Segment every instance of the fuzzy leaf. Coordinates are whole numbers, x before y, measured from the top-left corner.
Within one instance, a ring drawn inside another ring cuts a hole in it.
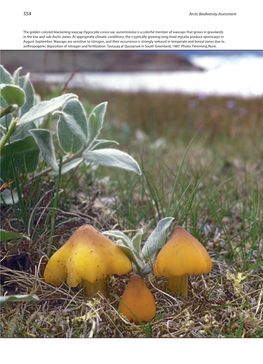
[[[43,117],[63,107],[64,104],[68,101],[73,98],[77,98],[77,95],[73,94],[65,94],[58,97],[52,99],[48,101],[44,101],[40,102],[35,106],[31,108],[28,112],[23,115],[19,121],[19,125],[25,124],[26,123]]]
[[[59,172],[59,167],[56,160],[54,147],[52,139],[52,136],[49,130],[39,129],[33,129],[35,130],[30,130],[30,132],[34,138],[42,154],[43,159],[48,163],[55,172]]]
[[[82,146],[82,144],[87,145],[88,134],[87,125],[87,120],[86,116],[85,111],[82,105],[77,99],[73,99],[66,103],[62,111],[57,111],[53,114],[58,114],[60,115],[57,132],[60,143],[64,151],[75,154]]]
[[[62,166],[61,173],[62,175],[65,174],[71,170],[77,167],[83,160],[83,158],[77,158],[63,165]],[[58,170],[57,172],[53,172],[52,175],[57,176],[59,172]]]
[[[124,152],[114,149],[104,148],[106,149],[102,149],[89,151],[86,150],[83,154],[83,156],[86,160],[91,161],[104,166],[111,167],[115,167],[119,168],[139,174],[141,174],[140,168],[137,162],[128,154]]]
[[[32,138],[32,137],[30,134],[30,130],[37,128],[34,122],[30,122],[26,124],[18,127],[12,135],[11,134],[10,141],[11,145],[16,141],[20,141],[25,139],[25,138],[29,136]]]
[[[13,114],[7,113],[9,114],[4,115],[0,120],[1,129],[3,129],[5,133],[6,133],[9,128],[11,124],[15,118],[11,115]]]
[[[4,98],[1,96],[1,93],[0,95],[0,108],[3,109],[5,109],[8,105]],[[0,111],[2,112],[3,110]],[[10,112],[12,112],[11,110]]]
[[[154,262],[152,258],[151,260],[151,264],[147,263],[144,265],[141,271],[141,272],[143,276],[146,275],[150,274],[153,270],[153,268]]]
[[[27,75],[20,77],[19,76],[18,85],[24,90],[26,97],[26,99],[24,105],[21,107],[20,112],[20,117],[29,111],[34,105],[34,89],[29,77],[29,72]]]
[[[80,138],[74,133],[69,125],[65,120],[62,114],[59,118],[57,125],[57,134],[60,146],[66,154],[67,153],[72,154],[72,155],[76,153],[82,148],[83,144]]]
[[[97,139],[93,141],[86,150],[86,152],[92,150],[102,149],[107,148],[115,144],[119,145],[119,143],[115,141],[111,140]]]
[[[107,106],[107,101],[96,106],[91,112],[88,119],[88,129],[89,139],[89,143],[91,143],[97,138],[100,133],[101,128],[102,129]]]
[[[127,246],[124,244],[122,240],[117,240],[116,245],[118,245],[120,247],[130,260],[130,261],[134,263],[136,267],[139,267],[139,269],[141,268],[140,263],[136,257],[136,256],[132,250]]]
[[[20,86],[19,83],[19,74],[22,68],[23,67],[19,67],[18,69],[14,71],[13,76],[13,84],[19,86]]]
[[[5,100],[7,103],[8,104],[15,104],[19,106],[20,107],[24,105],[25,101],[26,98],[25,93],[19,86],[13,85],[1,85],[1,95]]]
[[[132,240],[126,235],[120,231],[116,230],[111,230],[103,232],[104,235],[109,236],[113,238],[121,240],[124,244],[126,246],[130,248],[132,248]]]
[[[12,84],[12,77],[10,73],[1,65],[0,66],[0,82],[3,84]]]
[[[174,218],[170,217],[166,217],[158,222],[157,226],[150,235],[142,249],[142,255],[145,259],[149,259],[158,249],[160,249],[164,239],[166,235],[166,232]]]
[[[139,255],[141,243],[142,235],[143,235],[143,231],[141,228],[132,239],[132,244],[133,248],[136,252]]]

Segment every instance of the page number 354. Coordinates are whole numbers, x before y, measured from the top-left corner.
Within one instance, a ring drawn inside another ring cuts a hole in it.
[[[23,15],[26,16],[31,16],[31,11],[24,11]]]

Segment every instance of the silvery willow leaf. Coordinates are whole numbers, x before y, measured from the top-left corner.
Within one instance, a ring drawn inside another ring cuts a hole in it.
[[[132,240],[126,235],[120,231],[116,230],[111,230],[103,232],[104,235],[121,240],[124,244],[126,246],[132,248]]]
[[[13,81],[12,77],[8,71],[1,65],[0,66],[0,82],[4,84],[12,84]]]
[[[144,265],[141,272],[143,276],[146,275],[147,275],[153,271],[153,268],[155,260],[153,262],[153,259],[151,259],[151,264],[148,263]]]
[[[68,101],[73,98],[77,98],[77,95],[73,94],[69,93],[71,94],[65,94],[58,97],[52,99],[48,101],[44,101],[40,102],[35,106],[31,108],[28,112],[23,115],[19,121],[19,125],[25,124],[26,123],[43,117],[63,107],[64,104]]]
[[[60,115],[57,133],[61,144],[65,144],[63,149],[70,149],[70,146],[65,146],[70,143],[72,138],[71,134],[79,138],[81,142],[85,145],[87,145],[88,132],[87,125],[87,120],[84,108],[82,104],[76,98],[67,102],[63,108],[63,110],[54,112],[53,115],[58,114]],[[68,138],[68,143],[66,142]]]
[[[10,144],[11,144],[11,148],[13,148],[12,143],[16,141],[19,141],[23,140],[29,136],[32,138],[32,137],[30,134],[30,130],[35,129],[36,129],[36,125],[34,122],[30,122],[17,128],[13,134],[11,136],[9,140]]]
[[[7,103],[8,104],[15,104],[19,106],[20,107],[24,105],[26,98],[25,93],[19,86],[13,85],[6,85],[2,84],[1,87],[1,95],[5,100]]]
[[[138,270],[141,270],[141,266],[139,261],[134,253],[129,247],[124,244],[122,240],[117,240],[116,245],[118,245],[123,251],[125,253],[132,263],[134,263]]]
[[[6,134],[7,130],[11,127],[10,126],[15,119],[11,113],[9,113],[0,118],[0,121],[1,129],[3,128],[4,133]],[[1,108],[1,104],[0,106]]]
[[[101,128],[102,129],[107,106],[107,101],[96,106],[91,112],[88,118],[88,127],[89,143],[91,143],[97,138],[100,133]]]
[[[97,139],[93,141],[86,150],[86,152],[92,150],[101,149],[106,148],[114,144],[120,145],[119,144],[119,143],[115,141],[111,140],[99,139]]]
[[[32,129],[34,130],[30,130],[30,132],[34,138],[42,154],[43,159],[48,163],[55,172],[59,172],[59,167],[56,160],[54,147],[52,139],[51,133],[49,130],[41,129]]]
[[[29,77],[29,72],[27,75],[20,77],[19,76],[18,84],[24,91],[26,96],[26,100],[20,111],[20,117],[29,111],[34,105],[34,95],[35,97],[34,89]]]
[[[142,235],[143,235],[143,231],[141,228],[132,239],[132,244],[133,248],[136,252],[139,255],[141,243]]]
[[[22,68],[23,67],[19,67],[18,69],[14,71],[13,76],[13,84],[18,86],[19,84],[19,75],[20,71]]]
[[[5,115],[8,113],[14,112],[10,110],[11,106],[12,105],[8,105],[4,98],[3,98],[0,93],[0,107],[1,109],[5,109],[5,111],[4,115]],[[1,114],[3,117],[3,110],[1,110]],[[5,108],[9,107],[8,108],[8,109]]]
[[[71,161],[62,165],[61,173],[62,175],[77,167],[83,160],[83,158],[76,158]],[[53,172],[52,175],[57,176],[59,173],[59,171],[55,172]]]
[[[73,132],[71,128],[65,120],[63,116],[61,114],[60,116],[57,125],[57,133],[58,139],[60,146],[64,152],[69,154],[72,155],[76,153],[83,147],[83,143],[77,134]]]
[[[149,259],[161,246],[166,235],[166,232],[174,218],[170,217],[166,217],[158,222],[157,226],[150,235],[142,249],[142,255],[145,259]]]
[[[139,174],[141,174],[140,168],[137,162],[128,154],[124,152],[114,149],[107,148],[103,149],[88,151],[87,150],[83,153],[83,157],[87,160],[97,163],[97,164],[109,167],[115,167],[119,168]]]

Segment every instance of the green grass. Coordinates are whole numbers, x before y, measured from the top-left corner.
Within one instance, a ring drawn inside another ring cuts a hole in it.
[[[228,97],[200,99],[196,96],[161,94],[123,94],[86,91],[82,94],[77,91],[86,108],[104,101],[109,102],[101,138],[114,139],[120,143],[119,148],[131,154],[139,163],[143,173],[139,176],[117,169],[102,167],[92,170],[81,167],[58,179],[46,178],[39,181],[24,176],[16,181],[21,192],[20,205],[5,207],[1,227],[29,233],[31,240],[30,244],[20,241],[4,243],[1,251],[3,292],[29,293],[38,286],[39,304],[30,302],[19,305],[12,303],[1,307],[1,328],[3,336],[22,337],[191,337],[262,337],[263,241],[263,210],[262,206],[263,178],[263,99],[233,99],[232,108],[227,107]],[[52,253],[65,242],[75,228],[85,223],[90,223],[103,231],[114,228],[128,232],[144,228],[146,239],[159,220],[167,216],[173,216],[175,224],[183,226],[205,246],[213,261],[212,271],[202,278],[192,276],[189,285],[189,299],[173,298],[163,291],[165,280],[156,281],[151,274],[144,279],[156,299],[157,315],[151,322],[141,325],[130,324],[118,316],[118,300],[113,297],[121,296],[129,277],[111,278],[112,297],[110,301],[101,300],[92,306],[87,306],[83,299],[82,292],[70,289],[65,285],[58,289],[45,284],[42,277],[50,247]],[[90,310],[94,310],[94,315],[85,321],[77,320]]]

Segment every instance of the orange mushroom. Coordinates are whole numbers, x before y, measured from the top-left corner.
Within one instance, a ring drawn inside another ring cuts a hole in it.
[[[158,255],[154,265],[154,273],[156,277],[162,276],[167,277],[167,283],[166,287],[173,295],[180,294],[186,298],[188,295],[188,275],[193,275],[206,274],[212,269],[212,263],[209,255],[203,245],[182,227],[178,226],[174,228],[174,229],[170,238],[161,250]]]
[[[90,225],[84,225],[76,230],[70,238],[50,259],[45,269],[44,274],[45,282],[58,286],[64,281],[73,287],[83,284],[87,296],[91,296],[99,291],[107,298],[109,295],[108,276],[114,274],[121,275],[126,274],[132,271],[132,266],[130,260],[121,249],[112,241]]]
[[[156,306],[154,298],[152,294],[144,282],[141,276],[135,273],[130,279],[124,292],[121,298],[121,301],[119,307],[119,312],[124,316],[126,316],[129,321],[138,324],[139,321],[143,322],[147,322],[151,320],[155,316],[156,312]]]

